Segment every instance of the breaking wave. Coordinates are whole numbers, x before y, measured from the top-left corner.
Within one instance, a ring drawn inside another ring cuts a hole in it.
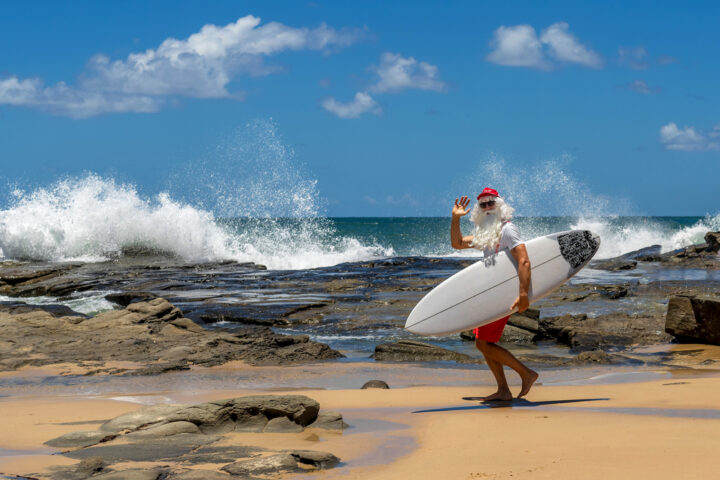
[[[180,166],[171,177],[165,192],[151,197],[142,196],[134,185],[117,183],[114,179],[91,174],[82,177],[63,179],[49,186],[27,190],[14,189],[8,209],[0,210],[0,259],[60,261],[100,261],[120,256],[129,248],[162,252],[189,262],[207,262],[229,260],[262,264],[271,269],[304,269],[394,255],[393,250],[338,234],[332,222],[322,216],[322,205],[315,180],[308,179],[294,159],[294,153],[280,139],[275,126],[271,121],[257,121],[237,130],[208,157]]]

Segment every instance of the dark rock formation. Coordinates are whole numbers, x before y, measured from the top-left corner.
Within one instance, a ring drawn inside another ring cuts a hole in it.
[[[596,269],[612,271],[625,270],[631,270],[637,267],[637,260],[618,258],[613,258],[615,259],[602,260],[594,261],[589,267]]]
[[[406,340],[401,340],[398,342],[377,345],[372,358],[378,361],[455,361],[461,363],[480,363],[480,361],[472,358],[467,355],[459,353],[433,345],[421,342]]]
[[[673,296],[669,300],[665,324],[665,331],[674,336],[676,340],[681,342],[706,343],[720,345],[720,299],[688,296]]]
[[[380,380],[371,380],[367,382],[360,388],[363,389],[368,389],[372,388],[379,389],[388,389],[390,388],[388,384],[384,381]]]
[[[637,316],[622,314],[614,314],[590,318],[584,315],[568,315],[540,319],[540,337],[545,338],[550,338],[567,345],[577,351],[594,350],[606,348],[612,346],[626,346],[636,344],[651,344],[667,342],[670,338],[667,334],[662,333],[662,318]]]

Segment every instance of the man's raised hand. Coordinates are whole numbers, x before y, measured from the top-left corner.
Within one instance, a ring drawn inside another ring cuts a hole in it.
[[[458,200],[456,197],[454,206],[452,210],[452,215],[460,217],[466,215],[471,211],[467,208],[470,202],[467,196],[463,196]]]

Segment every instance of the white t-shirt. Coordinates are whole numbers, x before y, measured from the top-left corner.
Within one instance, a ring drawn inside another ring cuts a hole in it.
[[[487,257],[493,255],[499,251],[504,249],[511,250],[524,242],[521,240],[520,233],[516,226],[510,222],[508,222],[503,225],[501,232],[501,236],[498,249],[486,248],[484,250],[484,256]]]

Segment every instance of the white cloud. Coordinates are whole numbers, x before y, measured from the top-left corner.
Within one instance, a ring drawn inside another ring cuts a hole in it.
[[[381,93],[384,92],[398,92],[405,89],[415,89],[441,91],[445,89],[445,84],[438,77],[438,67],[425,62],[418,62],[414,57],[409,57],[405,58],[397,54],[387,52],[382,54],[380,66],[373,68],[380,78],[378,83],[370,87],[370,91]]]
[[[643,46],[637,46],[635,47],[619,47],[618,52],[618,63],[621,65],[626,66],[634,70],[644,70],[648,68],[649,64],[647,60],[647,49]]]
[[[324,99],[321,104],[324,109],[341,118],[357,118],[365,113],[381,114],[382,110],[377,103],[367,92],[380,93],[397,93],[407,89],[415,89],[439,91],[444,91],[447,85],[438,78],[438,67],[426,62],[418,62],[414,57],[404,57],[400,55],[386,52],[381,55],[381,65],[370,67],[379,77],[378,82],[368,87],[365,91],[356,93],[354,99],[347,103],[342,103],[331,97]]]
[[[522,67],[529,67],[545,69],[551,65],[545,60],[541,44],[537,37],[535,30],[531,25],[520,25],[509,27],[501,26],[495,31],[491,45],[494,49],[486,58],[489,61],[500,65]]]
[[[660,128],[660,141],[666,149],[672,150],[689,151],[697,151],[720,150],[720,143],[715,140],[720,140],[720,124],[715,126],[711,131],[706,134],[696,131],[694,127],[690,127],[678,128],[675,123],[670,123]]]
[[[44,87],[40,79],[29,79],[21,80],[16,77],[11,77],[0,81],[0,105],[9,105],[40,109],[54,114],[68,116],[76,118],[82,118],[109,112],[153,112],[159,109],[162,100],[150,97],[83,90],[76,89],[60,82],[51,87]]]
[[[158,48],[130,54],[126,59],[113,61],[101,54],[91,59],[88,69],[80,76],[77,87],[71,87],[62,82],[45,88],[39,80],[11,77],[2,81],[5,92],[0,88],[0,104],[30,107],[65,115],[80,117],[106,112],[133,111],[145,112],[157,110],[165,97],[176,96],[198,98],[238,98],[241,94],[228,92],[227,85],[238,75],[266,75],[279,69],[264,64],[264,58],[285,51],[310,50],[328,52],[357,42],[364,34],[359,30],[336,30],[323,24],[314,29],[291,27],[275,22],[260,25],[260,18],[249,15],[225,26],[206,25],[198,32],[182,40],[171,38],[164,40]]]
[[[341,118],[357,118],[366,113],[380,114],[382,111],[375,100],[368,94],[364,92],[357,92],[352,101],[345,103],[338,102],[335,98],[330,97],[322,101],[322,107],[329,112]]]
[[[627,85],[627,88],[638,93],[645,95],[654,94],[659,92],[661,90],[658,88],[650,88],[645,81],[641,80],[634,80]]]
[[[493,50],[485,59],[490,62],[506,66],[525,67],[543,69],[549,69],[553,67],[553,62],[547,57],[551,57],[560,62],[574,63],[593,68],[600,68],[604,65],[602,58],[596,53],[584,46],[569,30],[569,25],[565,22],[557,22],[545,29],[539,39],[532,25],[502,26],[496,30],[490,43]]]
[[[593,68],[600,68],[603,64],[602,60],[599,55],[583,46],[569,31],[569,25],[565,22],[558,22],[549,26],[543,33],[540,38],[541,42],[548,45],[552,56],[561,61],[576,63]]]

